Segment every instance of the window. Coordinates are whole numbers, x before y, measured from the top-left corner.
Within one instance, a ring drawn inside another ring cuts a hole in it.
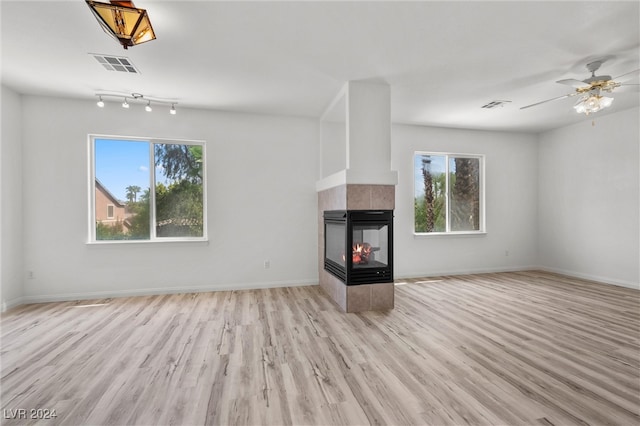
[[[89,229],[90,241],[151,241],[206,240],[205,146],[203,142],[189,141],[166,141],[132,138],[90,136],[90,220]]]
[[[477,155],[468,155],[416,152],[414,156],[414,232],[422,234],[447,233],[478,233],[484,231],[483,172],[483,156]]]

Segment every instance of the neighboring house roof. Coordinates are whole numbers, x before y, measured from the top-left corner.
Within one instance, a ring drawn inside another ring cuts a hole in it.
[[[115,197],[96,177],[95,181],[96,189],[98,189],[102,192],[118,207],[125,207],[125,204],[124,204]]]
[[[157,222],[157,226],[160,227],[169,225],[184,226],[201,226],[203,222],[201,218],[168,218],[170,219],[162,220]]]

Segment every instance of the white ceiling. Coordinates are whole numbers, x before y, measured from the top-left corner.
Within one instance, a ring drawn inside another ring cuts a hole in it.
[[[536,132],[589,119],[573,111],[574,97],[523,110],[519,107],[572,92],[572,88],[554,82],[566,78],[587,79],[586,63],[599,58],[608,59],[598,74],[617,76],[640,67],[640,1],[623,2],[508,2],[240,2],[136,0],[136,6],[147,9],[158,39],[126,50],[102,31],[84,0],[34,2],[1,0],[2,83],[22,93],[92,99],[97,91],[138,92],[151,97],[174,99],[184,107],[319,117],[347,80],[386,81],[392,88],[392,121],[437,126]],[[88,52],[129,57],[142,73],[135,75],[105,71]],[[613,107],[592,117],[640,105],[639,91],[615,92]],[[480,109],[482,105],[495,100],[513,101],[502,108]]]

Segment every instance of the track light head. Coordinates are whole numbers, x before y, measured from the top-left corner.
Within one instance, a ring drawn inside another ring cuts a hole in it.
[[[127,102],[127,98],[125,97],[123,102],[122,105],[123,108],[129,108],[129,103]]]
[[[170,111],[171,116],[172,115],[176,115],[177,112],[175,108],[175,104],[172,104]]]
[[[145,111],[150,112],[152,111],[152,108],[149,100],[147,104],[145,107]]]
[[[99,101],[98,99],[97,105],[98,107],[103,108],[105,104],[104,105],[104,101],[103,101],[101,96],[99,96]]]

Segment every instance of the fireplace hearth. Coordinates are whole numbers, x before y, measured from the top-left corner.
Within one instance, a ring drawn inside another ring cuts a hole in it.
[[[324,212],[324,232],[325,242],[324,269],[349,286],[354,285],[382,283],[389,283],[393,281],[393,210],[338,210]]]

